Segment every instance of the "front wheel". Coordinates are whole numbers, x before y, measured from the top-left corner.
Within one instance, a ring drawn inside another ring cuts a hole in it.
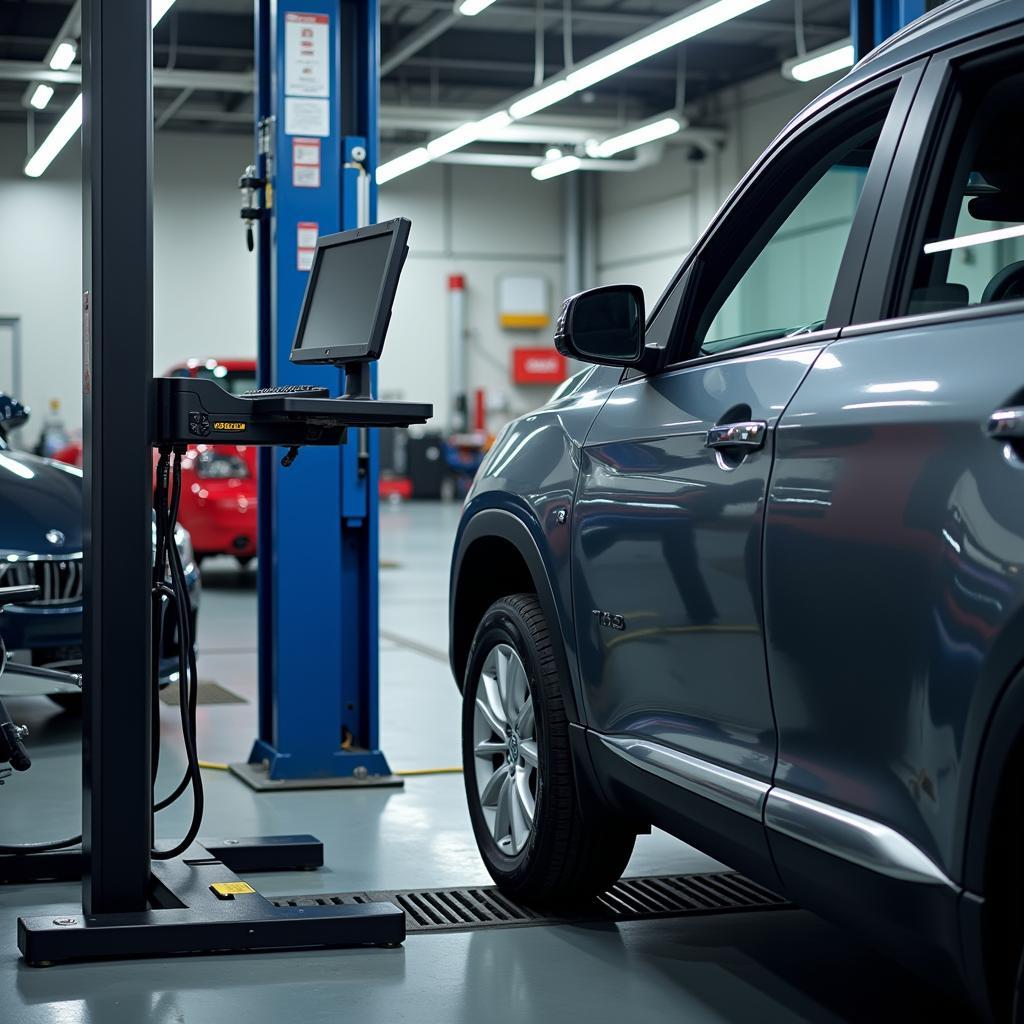
[[[594,813],[583,817],[577,796],[567,720],[548,625],[535,595],[519,594],[496,601],[481,620],[470,652],[463,694],[462,732],[465,786],[474,833],[485,866],[502,891],[511,897],[535,905],[570,905],[584,902],[613,885],[628,863],[635,841],[635,831],[613,817]]]

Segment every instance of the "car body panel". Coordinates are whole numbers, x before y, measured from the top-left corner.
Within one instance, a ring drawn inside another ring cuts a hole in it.
[[[781,351],[746,355],[708,365],[696,365],[620,385],[602,409],[585,444],[574,519],[573,544],[575,623],[585,701],[591,726],[604,733],[648,738],[768,782],[772,778],[776,741],[765,663],[762,623],[760,551],[764,503],[772,460],[772,428],[824,345],[824,340]],[[706,447],[707,431],[718,422],[737,420],[767,421],[770,428],[765,446],[736,462]],[[621,613],[626,624],[619,630],[602,627],[595,610]]]
[[[0,585],[38,581],[37,573],[45,572],[48,586],[53,588],[46,604],[35,601],[6,606],[0,614],[0,633],[9,652],[20,652],[36,663],[73,662],[80,658],[83,625],[82,580],[83,523],[82,518],[82,471],[68,464],[10,449],[0,439]],[[198,568],[193,564],[186,567],[186,578],[194,610],[198,608],[201,592]],[[170,644],[161,654],[160,670],[162,682],[167,683],[178,666]],[[61,588],[68,588],[73,598],[61,601]],[[31,567],[31,579],[22,577]]]
[[[465,534],[474,517],[485,511],[504,511],[515,517],[533,539],[551,594],[569,660],[575,701],[579,696],[572,625],[570,563],[571,510],[579,471],[580,448],[598,412],[620,378],[620,371],[605,367],[594,367],[572,378],[556,391],[554,399],[536,411],[509,424],[491,448],[480,467],[467,497],[455,544],[451,593],[451,613],[453,624],[457,616],[458,578],[469,549]],[[457,655],[453,644],[453,662]]]
[[[1024,620],[1024,541],[1019,518],[1024,499],[1024,464],[983,433],[989,416],[1024,386],[1024,318],[1013,313],[969,322],[864,335],[834,343],[810,374],[779,425],[765,536],[765,595],[769,666],[779,731],[778,782],[792,790],[893,825],[936,861],[951,878],[961,880],[965,815],[981,730],[1013,665],[998,654],[998,644]],[[824,580],[831,600],[819,600]],[[824,663],[833,666],[827,679],[820,674]]]

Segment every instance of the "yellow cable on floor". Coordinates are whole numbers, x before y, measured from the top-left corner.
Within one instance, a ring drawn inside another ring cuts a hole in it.
[[[198,763],[200,768],[215,770],[228,771],[230,766],[226,763],[224,763],[200,760]]]

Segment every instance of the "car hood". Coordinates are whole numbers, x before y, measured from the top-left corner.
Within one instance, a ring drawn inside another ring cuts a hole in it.
[[[48,459],[6,449],[0,451],[0,552],[22,554],[67,554],[82,551],[82,479],[80,470]]]

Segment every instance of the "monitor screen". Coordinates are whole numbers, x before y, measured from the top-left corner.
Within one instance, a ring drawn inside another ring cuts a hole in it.
[[[318,243],[292,353],[292,360],[298,362],[333,362],[378,358],[382,347],[406,246],[408,222],[401,220],[321,238]]]

